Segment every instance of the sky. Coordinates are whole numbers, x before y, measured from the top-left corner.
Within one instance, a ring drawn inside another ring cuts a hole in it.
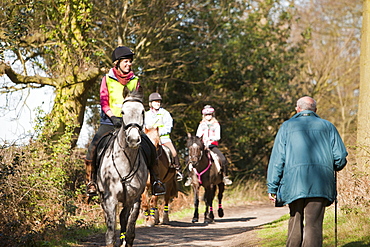
[[[11,95],[0,95],[0,146],[14,144],[21,145],[28,144],[30,139],[35,132],[34,129],[36,125],[37,112],[41,109],[46,113],[49,113],[53,105],[54,95],[54,91],[52,87],[45,87],[38,89],[27,89],[14,93]],[[89,136],[88,134],[90,130],[86,124],[84,124],[81,131],[80,137],[76,146],[85,147],[89,140]],[[0,85],[9,81],[9,79],[5,76],[0,76]]]
[[[36,125],[37,113],[41,110],[45,113],[49,113],[53,107],[54,93],[54,89],[48,85],[42,88],[36,89],[29,88],[9,94],[0,94],[0,146],[16,144],[21,145],[28,144],[31,138],[35,133],[34,129]],[[91,127],[84,123],[82,127],[77,146],[84,148],[89,141],[89,132],[91,132]],[[14,54],[10,51],[6,50],[4,53],[5,62],[9,63],[16,72],[21,73],[22,71],[22,67],[19,62],[14,62],[15,58]],[[27,75],[33,75],[38,74],[42,76],[46,76],[42,70],[27,61],[26,65]],[[11,82],[9,78],[5,75],[0,76],[0,85],[5,85]]]

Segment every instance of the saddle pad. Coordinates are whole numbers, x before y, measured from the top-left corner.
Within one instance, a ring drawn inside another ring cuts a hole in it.
[[[216,166],[218,172],[222,171],[221,170],[221,166],[219,160],[218,155],[212,151],[210,151],[211,156]]]
[[[169,164],[173,164],[174,163],[172,159],[172,154],[170,149],[166,146],[162,144],[162,147],[169,162]]]
[[[97,162],[95,163],[99,165],[98,167],[100,167],[102,160],[103,155],[104,157],[105,152],[107,149],[115,139],[116,136],[115,136],[112,131],[101,138],[97,146],[96,157]]]

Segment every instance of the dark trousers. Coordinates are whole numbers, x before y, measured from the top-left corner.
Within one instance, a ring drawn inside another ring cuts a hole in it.
[[[115,130],[115,128],[113,125],[101,124],[98,129],[98,130],[90,144],[86,155],[86,160],[95,162],[97,145],[98,145],[100,140],[109,133]],[[142,141],[141,145],[144,151],[145,157],[147,160],[146,162],[149,168],[153,167],[155,162],[157,161],[156,158],[156,151],[154,146],[150,140],[146,135],[147,134],[142,133],[141,138],[142,136]]]
[[[288,238],[286,246],[289,247],[322,247],[323,235],[322,228],[325,210],[326,205],[328,204],[328,200],[324,198],[303,198],[295,201],[289,204],[290,213],[290,217],[288,227]]]

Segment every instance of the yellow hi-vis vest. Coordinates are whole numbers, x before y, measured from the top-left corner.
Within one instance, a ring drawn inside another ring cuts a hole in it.
[[[138,81],[138,77],[134,77],[125,85],[123,85],[115,79],[110,77],[107,74],[106,78],[106,82],[109,95],[109,104],[110,108],[114,115],[118,117],[122,117],[121,108],[124,100],[123,95],[124,88],[125,86],[131,91],[135,90],[137,87]]]

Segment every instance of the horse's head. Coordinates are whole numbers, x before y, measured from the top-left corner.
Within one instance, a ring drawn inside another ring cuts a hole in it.
[[[160,144],[160,140],[159,131],[158,127],[150,127],[146,126],[144,129],[144,131],[149,138],[152,142],[155,147],[158,148]]]
[[[138,148],[141,142],[141,133],[144,122],[144,117],[145,109],[142,102],[143,94],[141,86],[138,90],[130,91],[125,86],[124,97],[124,101],[122,107],[122,117],[123,123],[122,127],[125,132],[126,140],[129,147],[134,148]]]
[[[196,136],[192,136],[190,135],[192,134],[188,133],[187,145],[189,156],[189,161],[188,159],[189,165],[193,165],[191,166],[196,167],[201,159],[204,153],[204,145],[202,139]]]

